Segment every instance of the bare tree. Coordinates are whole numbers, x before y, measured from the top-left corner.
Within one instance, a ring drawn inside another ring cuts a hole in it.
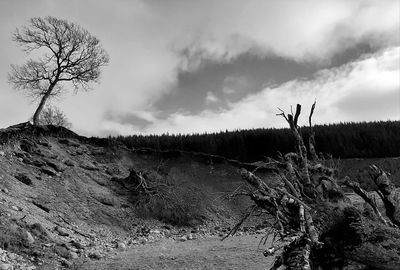
[[[51,97],[60,95],[64,89],[65,83],[70,83],[73,87],[75,91],[82,90],[87,91],[90,87],[90,82],[97,82],[100,74],[100,68],[108,63],[109,59],[108,55],[101,46],[99,40],[77,24],[49,16],[44,18],[37,17],[30,19],[29,25],[16,30],[13,36],[13,40],[28,54],[43,55],[36,60],[30,59],[22,66],[11,65],[12,72],[9,75],[9,82],[13,85],[15,89],[23,90],[28,96],[34,100],[40,100],[39,104],[33,116],[33,124],[39,125],[39,116],[47,100]]]
[[[46,107],[45,107],[40,115],[39,120],[39,124],[42,125],[49,125],[62,126],[66,128],[71,128],[72,124],[70,123],[65,115],[59,108],[52,106],[48,106]]]

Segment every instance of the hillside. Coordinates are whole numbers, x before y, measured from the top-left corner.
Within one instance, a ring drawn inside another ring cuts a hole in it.
[[[14,264],[14,269],[35,269],[27,266],[34,266],[40,269],[54,269],[55,265],[71,266],[75,262],[101,258],[130,246],[139,245],[166,237],[174,239],[185,237],[192,232],[198,236],[223,234],[239,217],[248,204],[247,198],[240,198],[228,201],[224,193],[233,191],[242,181],[237,171],[240,166],[255,168],[253,165],[200,154],[194,155],[178,152],[133,151],[120,144],[104,139],[88,138],[82,137],[64,128],[51,126],[35,127],[26,123],[0,130],[0,219],[1,223],[0,246],[4,263]],[[146,185],[139,186],[139,176],[146,181]],[[147,187],[147,191],[140,188]]]

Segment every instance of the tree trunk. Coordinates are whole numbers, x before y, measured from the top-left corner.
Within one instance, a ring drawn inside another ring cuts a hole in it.
[[[54,84],[51,84],[49,88],[42,98],[37,109],[36,110],[33,116],[33,125],[39,125],[39,119],[41,111],[42,111],[47,100],[49,98],[52,91],[54,87]]]

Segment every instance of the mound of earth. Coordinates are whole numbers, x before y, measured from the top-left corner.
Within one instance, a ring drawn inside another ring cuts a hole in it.
[[[171,151],[165,152],[129,149],[113,141],[106,139],[82,137],[62,127],[48,126],[36,127],[26,123],[0,130],[0,249],[0,269],[12,269],[7,267],[12,265],[14,269],[54,269],[58,267],[70,267],[75,263],[90,260],[97,260],[133,246],[168,238],[180,241],[192,238],[205,238],[209,236],[222,236],[241,216],[250,202],[240,197],[231,200],[225,195],[243,183],[238,172],[239,167],[246,166],[254,169],[256,165],[227,160],[220,157]],[[254,231],[254,226],[250,227],[245,224],[244,231]],[[264,172],[266,178],[269,172]]]

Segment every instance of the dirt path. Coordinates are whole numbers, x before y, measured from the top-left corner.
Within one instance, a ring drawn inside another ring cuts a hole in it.
[[[273,258],[265,258],[262,254],[262,250],[256,250],[262,235],[247,235],[245,236],[237,236],[221,241],[217,238],[192,240],[183,242],[178,242],[172,239],[166,239],[156,243],[135,247],[106,260],[87,262],[76,269],[89,269],[90,270],[99,269],[127,270],[158,269],[253,269],[267,269],[273,264]]]

